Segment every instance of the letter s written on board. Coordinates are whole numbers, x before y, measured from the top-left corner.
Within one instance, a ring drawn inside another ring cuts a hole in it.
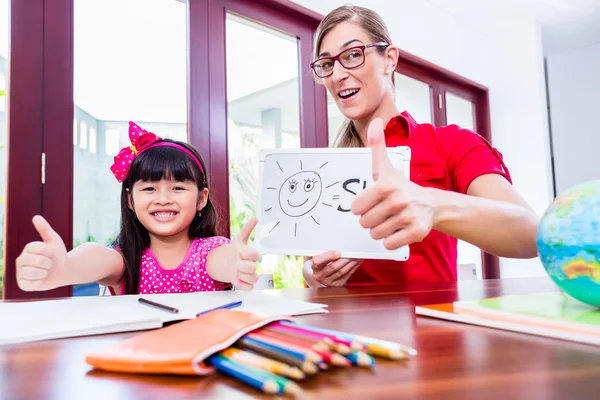
[[[360,190],[360,186],[361,180],[357,178],[352,178],[345,181],[342,185],[343,190],[355,196],[357,195],[358,190]],[[350,212],[350,208],[343,208],[342,205],[338,205],[337,211],[344,212]],[[363,190],[366,188],[367,182],[363,180],[362,185]]]

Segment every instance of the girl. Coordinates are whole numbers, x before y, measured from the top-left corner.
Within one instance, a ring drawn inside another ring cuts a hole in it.
[[[355,198],[351,211],[360,217],[361,226],[369,230],[373,238],[382,240],[387,249],[396,249],[410,243],[410,257],[406,262],[341,259],[338,251],[331,251],[315,256],[304,265],[304,275],[309,286],[328,286],[386,284],[406,282],[455,282],[457,275],[457,238],[471,243],[485,251],[502,257],[531,258],[537,255],[536,242],[537,216],[512,186],[509,174],[498,151],[477,134],[454,125],[443,127],[417,123],[407,112],[400,113],[395,103],[393,77],[399,54],[381,17],[372,10],[355,6],[342,6],[332,11],[322,20],[315,35],[314,61],[311,65],[318,82],[324,85],[340,110],[348,119],[339,133],[336,145],[340,147],[362,147],[368,145],[372,148],[375,183]],[[411,180],[407,180],[387,164],[385,146],[407,146],[411,148]]]
[[[198,152],[191,146],[185,143],[163,139],[130,122],[129,135],[132,145],[121,150],[110,169],[121,184],[121,229],[113,248],[107,248],[95,243],[85,243],[68,252],[61,238],[41,216],[34,216],[33,223],[43,242],[28,243],[16,261],[17,279],[20,288],[27,291],[47,290],[66,285],[94,282],[110,287],[112,294],[180,293],[185,292],[222,290],[231,284],[240,289],[252,289],[257,280],[256,265],[259,255],[257,251],[246,246],[246,242],[256,224],[256,220],[249,221],[233,241],[216,235],[217,214],[209,196],[209,183],[205,166]]]

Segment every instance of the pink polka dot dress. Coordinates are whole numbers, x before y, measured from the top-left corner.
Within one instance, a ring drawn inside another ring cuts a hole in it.
[[[222,290],[228,286],[212,279],[207,272],[206,267],[207,256],[211,250],[229,242],[228,238],[216,236],[218,237],[198,238],[194,239],[186,255],[181,263],[177,268],[170,270],[164,269],[159,263],[150,249],[146,250],[142,257],[140,272],[139,294],[144,294],[167,293],[183,293]]]
[[[187,253],[179,266],[174,269],[164,269],[150,249],[146,249],[142,256],[140,269],[139,294],[187,293],[191,292],[214,291],[223,290],[231,285],[212,280],[206,269],[207,258],[210,251],[224,244],[230,243],[229,239],[218,236],[207,238],[197,238],[193,240]],[[125,283],[123,280],[121,288],[121,294],[125,294]],[[110,287],[110,292],[114,295],[114,291]]]

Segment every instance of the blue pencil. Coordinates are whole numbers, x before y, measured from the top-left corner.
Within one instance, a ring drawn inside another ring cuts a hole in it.
[[[273,348],[263,344],[261,342],[249,340],[247,337],[242,337],[238,342],[238,347],[248,350],[260,355],[282,362],[301,369],[305,374],[313,375],[317,373],[318,369],[316,365],[309,361],[308,361],[282,353]]]
[[[264,374],[256,371],[249,367],[243,365],[225,357],[219,354],[209,357],[209,363],[219,371],[231,376],[251,386],[261,390],[266,393],[273,394],[282,394],[283,390],[277,382]]]
[[[357,366],[361,366],[370,367],[375,365],[375,362],[373,358],[369,355],[366,353],[357,351],[350,354],[344,355],[343,356],[349,360],[353,365]]]
[[[230,309],[238,307],[242,305],[242,301],[236,301],[219,306],[200,312],[196,314],[196,317],[218,309]]]
[[[242,342],[248,342],[252,344],[259,344],[268,348],[275,351],[285,354],[298,359],[302,361],[306,361],[306,356],[304,353],[270,343],[246,336],[242,338]]]

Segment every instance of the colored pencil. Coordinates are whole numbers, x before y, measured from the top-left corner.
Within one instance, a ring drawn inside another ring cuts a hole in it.
[[[270,330],[306,341],[317,344],[325,350],[331,350],[343,354],[349,354],[352,350],[346,345],[342,343],[336,343],[330,340],[326,337],[320,334],[312,332],[309,332],[282,325],[271,324],[262,329]]]
[[[343,339],[353,341],[353,348],[357,350],[365,350],[370,346],[372,350],[381,354],[374,354],[369,351],[372,355],[377,355],[384,358],[388,353],[393,356],[399,356],[399,353],[405,353],[402,357],[396,359],[405,358],[409,356],[415,356],[419,353],[414,349],[401,344],[377,339],[333,330],[302,325],[286,321],[280,321],[279,324],[292,326],[336,336]],[[354,347],[355,342],[359,344],[359,348]],[[387,352],[383,350],[387,348]]]
[[[224,356],[260,369],[276,374],[289,377],[295,379],[302,379],[306,376],[301,370],[296,367],[291,366],[282,362],[278,361],[244,350],[233,347],[226,349],[221,352]]]
[[[309,342],[304,341],[293,337],[287,336],[285,331],[274,331],[260,330],[256,332],[259,333],[270,338],[302,348],[315,353],[319,357],[327,364],[330,364],[338,366],[349,366],[352,364],[341,355],[336,353],[331,352],[328,348],[324,349],[321,347],[317,347]],[[317,359],[315,362],[319,362]]]
[[[409,358],[409,354],[403,351],[389,348],[376,344],[370,343],[365,345],[365,350],[370,354],[376,356],[393,360],[400,360]]]
[[[267,371],[259,370],[260,372],[264,374],[267,378],[272,379],[278,384],[281,390],[285,393],[290,394],[294,396],[299,396],[303,394],[303,391],[300,386],[288,378],[273,374]]]
[[[326,352],[330,348],[322,343],[313,343],[306,341],[301,338],[294,337],[286,334],[287,333],[283,331],[269,330],[265,330],[261,329],[254,332],[259,334],[288,342],[291,344],[316,352],[325,350]]]
[[[238,307],[242,305],[242,301],[234,301],[236,302],[232,302],[219,306],[200,312],[196,314],[196,317],[218,309],[230,309]]]
[[[243,336],[237,343],[238,347],[255,352],[261,355],[284,363],[298,368],[306,374],[313,375],[317,373],[318,369],[315,364],[279,351],[271,346],[266,345],[260,342]]]
[[[249,385],[259,389],[266,393],[273,394],[282,394],[283,392],[280,386],[275,380],[255,369],[236,362],[219,354],[209,357],[209,363],[219,371],[231,376]]]
[[[277,350],[282,351],[309,362],[318,363],[322,361],[322,358],[309,348],[299,346],[283,340],[274,338],[271,336],[267,336],[261,333],[251,332],[246,335],[247,338],[250,338],[272,346],[277,347]]]
[[[292,330],[297,332],[301,332],[306,335],[318,338],[324,341],[329,345],[334,344],[341,344],[345,345],[348,349],[358,349],[363,347],[360,343],[353,343],[353,341],[345,339],[338,335],[322,332],[312,329],[312,327],[308,327],[297,325],[290,325],[277,322],[271,325],[283,330]]]
[[[372,357],[365,353],[360,351],[356,351],[352,353],[344,356],[350,362],[354,365],[359,366],[371,367],[375,365],[375,361]]]
[[[283,335],[290,338],[301,341],[305,343],[310,343],[314,349],[319,350],[331,350],[330,346],[323,341],[317,338],[299,333],[291,330],[285,330],[270,326],[265,326],[258,331],[263,332],[272,332],[279,335]]]

